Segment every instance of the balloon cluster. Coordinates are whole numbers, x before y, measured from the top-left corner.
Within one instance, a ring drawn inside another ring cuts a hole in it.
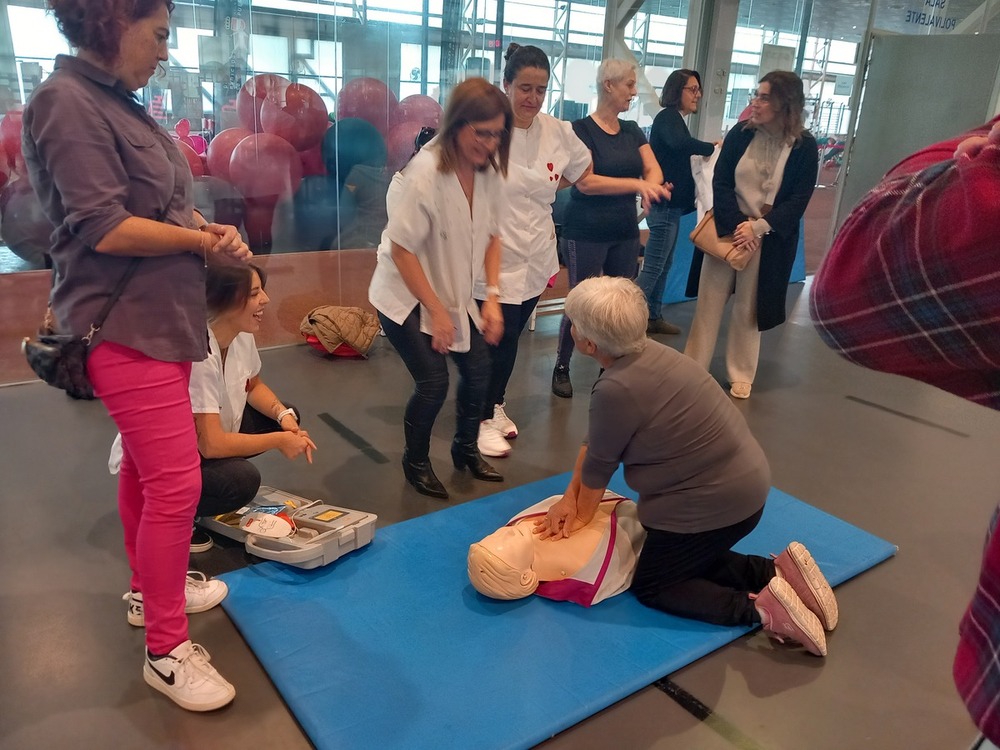
[[[18,105],[7,112],[0,120],[0,238],[15,255],[40,268],[44,265],[49,248],[49,242],[52,226],[42,209],[41,205],[27,178],[21,144],[23,107]]]
[[[251,246],[257,252],[269,248],[274,207],[282,197],[293,196],[299,249],[328,249],[358,212],[359,195],[345,187],[354,168],[396,171],[412,155],[414,138],[422,126],[438,127],[443,109],[433,98],[418,95],[399,101],[383,82],[365,76],[346,83],[337,97],[336,118],[330,115],[322,98],[310,88],[274,74],[258,74],[249,79],[237,95],[236,110],[241,127],[220,131],[208,146],[202,172],[235,188],[245,201],[245,223]],[[384,193],[376,199],[384,203]]]

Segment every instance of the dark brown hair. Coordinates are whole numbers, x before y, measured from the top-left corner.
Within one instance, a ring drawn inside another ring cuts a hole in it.
[[[253,272],[256,272],[260,279],[262,290],[266,285],[266,274],[262,268],[252,264],[231,265],[209,266],[207,273],[206,292],[206,300],[209,319],[214,319],[231,310],[242,308],[246,304],[251,292]]]
[[[800,77],[792,71],[771,71],[760,79],[760,83],[768,83],[770,87],[771,106],[777,115],[782,125],[784,137],[799,142],[804,129],[803,114],[805,103],[803,82]]]
[[[490,164],[506,177],[513,124],[513,114],[509,100],[498,88],[483,78],[473,77],[457,85],[450,96],[442,117],[438,140],[440,144],[439,171],[446,173],[455,171],[459,160],[457,142],[459,131],[470,123],[487,121],[502,114],[504,118],[504,133],[496,153],[490,157]]]
[[[703,87],[699,72],[689,69],[679,69],[670,74],[663,86],[660,99],[660,105],[665,108],[680,109],[682,93],[691,78],[696,78],[699,88]]]
[[[48,5],[56,19],[59,31],[72,46],[92,52],[107,61],[115,61],[119,55],[121,40],[127,26],[136,21],[149,17],[161,6],[165,6],[171,14],[175,4],[170,0],[48,0]]]
[[[546,55],[540,48],[530,45],[523,46],[511,41],[504,56],[506,62],[503,74],[504,83],[511,84],[523,68],[529,67],[543,70],[547,76],[551,74],[549,61]]]

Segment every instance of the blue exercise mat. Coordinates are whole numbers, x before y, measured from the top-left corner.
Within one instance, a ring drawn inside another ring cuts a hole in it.
[[[590,608],[533,597],[513,602],[492,601],[478,594],[467,581],[466,558],[469,545],[506,523],[509,518],[534,503],[566,488],[568,473],[381,529],[371,544],[323,568],[306,571],[268,562],[222,575],[231,590],[223,604],[317,749],[383,750],[529,748],[746,633],[748,628],[715,626],[648,610],[627,592]],[[894,545],[772,488],[761,524],[737,549],[764,555],[782,550],[793,538],[806,544],[834,586],[895,554]],[[619,470],[609,487],[632,498]]]

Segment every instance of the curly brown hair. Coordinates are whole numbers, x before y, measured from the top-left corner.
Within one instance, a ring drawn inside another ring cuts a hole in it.
[[[59,31],[72,46],[92,52],[108,62],[118,58],[123,33],[130,23],[149,17],[161,6],[165,6],[171,14],[175,4],[170,0],[48,0],[47,4],[55,17]]]

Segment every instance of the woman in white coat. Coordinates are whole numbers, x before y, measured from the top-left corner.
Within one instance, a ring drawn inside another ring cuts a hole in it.
[[[591,172],[591,153],[575,134],[570,123],[542,113],[550,72],[550,64],[544,52],[537,47],[511,43],[506,53],[503,86],[512,107],[514,120],[506,186],[507,207],[499,217],[500,234],[503,245],[499,285],[501,307],[504,319],[504,335],[492,350],[491,374],[479,432],[478,448],[486,456],[506,456],[511,449],[507,439],[517,437],[518,428],[505,412],[505,391],[515,363],[519,338],[549,280],[559,270],[552,207],[558,189],[575,183]],[[476,300],[486,300],[486,281],[481,277],[476,289]]]
[[[483,459],[476,445],[491,361],[486,344],[497,344],[503,332],[503,319],[499,302],[500,241],[497,218],[503,204],[502,182],[507,170],[512,116],[509,102],[497,88],[482,78],[471,78],[456,86],[447,104],[438,136],[410,160],[380,245],[369,294],[387,338],[398,351],[416,384],[404,415],[405,450],[402,461],[405,478],[419,493],[445,499],[449,494],[435,474],[429,460],[430,437],[435,420],[448,394],[447,354],[452,356],[459,370],[456,410],[456,431],[450,454],[456,469],[468,468],[477,479],[502,482],[502,476]],[[478,306],[473,296],[475,280],[485,278],[485,300]]]

